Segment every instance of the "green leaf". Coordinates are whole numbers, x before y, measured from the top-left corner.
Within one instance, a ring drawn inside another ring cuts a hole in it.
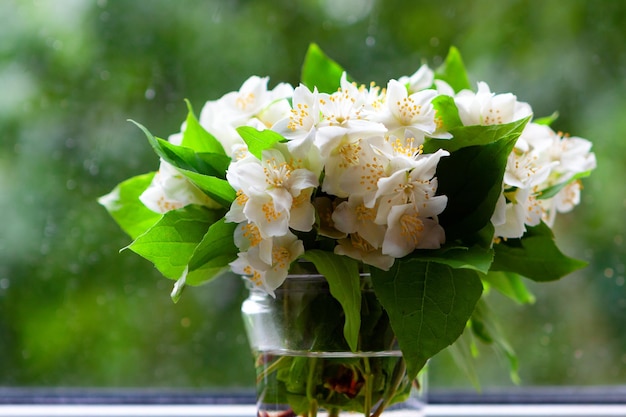
[[[592,171],[586,171],[578,173],[573,176],[568,180],[545,189],[538,195],[537,199],[547,199],[551,198],[555,196],[565,187],[573,182],[589,176]]]
[[[247,126],[241,126],[236,129],[237,131],[248,146],[248,151],[260,160],[262,159],[262,151],[271,147],[278,142],[285,141],[285,138],[279,134],[273,131],[268,129],[260,131],[253,127]]]
[[[453,139],[438,139],[428,138],[424,145],[424,153],[433,153],[439,149],[444,149],[453,152],[462,148],[480,145],[487,145],[501,141],[517,140],[531,117],[529,117],[505,124],[491,125],[481,125],[459,126],[453,128],[449,131],[453,135]]]
[[[328,57],[320,48],[316,43],[311,43],[306,54],[301,74],[301,82],[312,91],[316,86],[319,92],[328,93],[334,93],[340,86],[340,82],[342,74],[344,70],[340,65]]]
[[[436,118],[440,120],[442,124],[441,130],[449,131],[455,128],[463,126],[462,122],[459,116],[458,109],[452,97],[444,95],[440,95],[431,100],[436,113]]]
[[[535,297],[527,288],[521,277],[515,273],[503,271],[491,271],[486,275],[481,278],[490,286],[494,288],[507,297],[520,304],[531,304],[535,302]]]
[[[172,279],[179,279],[185,270],[190,259],[196,248],[203,238],[210,226],[223,216],[221,212],[213,211],[201,206],[190,205],[183,208],[165,213],[157,223],[128,246],[134,252],[152,262],[159,271],[166,277]]]
[[[495,255],[492,270],[513,272],[538,282],[543,282],[556,280],[574,271],[585,267],[588,263],[564,255],[557,247],[551,229],[542,222],[539,226],[528,227],[524,236],[520,239],[509,239],[498,244],[494,245]]]
[[[234,243],[233,234],[237,225],[234,223],[228,223],[222,218],[211,225],[199,244],[195,247],[187,266],[183,271],[182,275],[178,278],[171,295],[172,300],[176,303],[179,299],[185,286],[190,285],[197,286],[205,283],[215,278],[225,272],[229,270],[229,263],[237,258],[238,249]]]
[[[305,252],[303,258],[313,263],[320,274],[324,275],[329,284],[331,294],[341,305],[345,314],[344,335],[349,346],[352,351],[356,351],[358,347],[358,339],[361,322],[361,302],[360,279],[358,264],[354,259],[321,250],[311,250]]]
[[[225,179],[225,173],[231,161],[228,156],[217,153],[196,153],[193,149],[181,146],[174,145],[162,139],[154,137],[147,128],[138,123],[131,121],[135,124],[143,131],[151,145],[159,157],[177,168],[179,172],[187,177],[199,188],[223,207],[229,207],[236,196],[236,192]]]
[[[190,102],[185,99],[188,109],[188,114],[186,119],[185,128],[183,133],[182,146],[190,148],[199,153],[211,153],[226,156],[226,153],[221,143],[201,126],[194,113]]]
[[[167,162],[180,169],[214,177],[224,179],[226,171],[231,161],[230,157],[216,153],[196,153],[193,149],[182,146],[175,145],[165,140],[153,137],[152,145],[158,155]]]
[[[454,342],[462,333],[482,292],[482,284],[477,272],[469,269],[455,269],[443,264],[432,262],[421,262],[418,258],[402,261],[397,261],[389,271],[382,271],[372,267],[371,274],[375,292],[387,312],[407,364],[408,376],[413,379],[431,357]]]
[[[448,196],[448,202],[445,210],[438,218],[446,233],[446,241],[474,236],[486,227],[489,223],[497,201],[502,191],[503,177],[508,156],[513,148],[516,138],[509,137],[487,145],[466,147],[453,152],[447,157],[441,159],[437,167],[438,193]]]
[[[183,170],[195,172],[200,174],[213,176],[224,179],[226,171],[232,159],[223,153],[197,152],[191,148],[175,145],[165,140],[156,137],[151,134],[148,129],[138,123],[131,121],[135,124],[143,131],[151,145],[159,157],[174,166]]]
[[[236,197],[236,192],[227,180],[201,174],[194,172],[181,169],[177,169],[207,195],[218,203],[223,207],[229,207]]]
[[[133,239],[142,234],[151,227],[161,218],[161,214],[156,213],[147,208],[138,198],[148,187],[151,183],[155,173],[150,173],[128,179],[119,184],[108,194],[99,198],[98,202],[106,208],[109,213],[122,229],[125,232]]]
[[[550,115],[545,117],[539,118],[533,120],[533,123],[542,125],[546,125],[548,126],[558,119],[559,115],[559,112],[555,112]]]
[[[440,215],[439,219],[446,232],[447,242],[461,238],[476,240],[476,234],[488,226],[497,201],[500,196],[507,159],[529,118],[525,118],[509,124],[488,126],[468,126],[452,129],[453,140],[430,140],[425,143],[425,153],[439,147],[450,151],[450,156],[441,159],[437,167],[438,193],[448,196],[448,203],[444,212]]]
[[[445,61],[437,70],[435,75],[437,79],[440,79],[446,82],[453,88],[456,93],[464,89],[471,89],[470,83],[467,74],[464,64],[459,51],[456,47],[451,47]]]
[[[234,242],[233,237],[237,224],[227,222],[222,218],[211,225],[206,233],[200,242],[196,247],[188,263],[189,274],[186,281],[189,285],[200,285],[212,279],[229,268],[229,263],[236,259],[239,251]]]
[[[416,252],[416,257],[423,261],[437,262],[451,267],[457,269],[471,269],[485,274],[489,271],[493,258],[493,251],[490,249],[486,249],[479,246],[473,246],[471,247],[458,247],[444,248],[437,250],[424,250]]]

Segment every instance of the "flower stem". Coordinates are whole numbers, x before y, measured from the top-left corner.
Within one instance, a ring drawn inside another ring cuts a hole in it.
[[[307,377],[306,390],[306,395],[309,402],[309,417],[316,417],[318,409],[318,403],[315,397],[314,387],[314,383],[313,379],[318,359],[317,357],[310,357],[309,360],[309,369]]]
[[[364,408],[363,412],[364,416],[369,416],[372,406],[372,377],[370,364],[368,356],[363,357],[364,371],[365,371],[363,376],[364,380],[365,397],[364,400]]]
[[[287,360],[287,356],[280,356],[277,360],[272,363],[266,368],[258,375],[256,380],[257,384],[263,379],[264,379],[281,367],[281,362]]]
[[[379,417],[387,406],[389,405],[397,390],[403,378],[406,371],[406,362],[402,358],[395,367],[393,377],[387,391],[386,391],[383,399],[371,417]]]

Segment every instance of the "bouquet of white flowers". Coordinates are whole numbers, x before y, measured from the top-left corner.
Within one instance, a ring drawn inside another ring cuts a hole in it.
[[[453,47],[443,65],[435,71],[424,64],[414,74],[390,80],[383,86],[356,83],[314,44],[307,51],[300,86],[280,84],[269,90],[267,78],[252,76],[237,90],[205,104],[197,118],[191,107],[181,130],[163,141],[140,125],[160,159],[159,171],[128,179],[99,200],[134,241],[127,248],[153,262],[162,274],[176,281],[172,295],[177,300],[184,286],[202,284],[229,270],[247,277],[254,285],[272,295],[283,283],[295,261],[305,259],[327,278],[333,296],[343,308],[343,333],[350,349],[358,350],[361,301],[353,296],[360,284],[360,270],[370,272],[374,293],[386,311],[407,365],[409,377],[414,378],[429,358],[458,339],[469,322],[476,329],[486,317],[474,313],[487,285],[522,303],[530,298],[521,277],[539,281],[555,280],[585,265],[562,254],[555,244],[551,229],[557,213],[570,211],[580,201],[581,179],[589,174],[596,164],[589,141],[555,132],[550,126],[556,116],[535,119],[531,107],[511,94],[496,94],[482,81],[472,90],[458,51]]]

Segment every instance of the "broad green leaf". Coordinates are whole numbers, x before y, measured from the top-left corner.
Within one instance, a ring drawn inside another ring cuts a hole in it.
[[[525,235],[520,239],[509,239],[494,245],[495,253],[494,262],[492,266],[492,271],[507,271],[516,273],[535,281],[542,282],[556,280],[574,271],[585,267],[588,263],[564,255],[556,245],[551,229],[546,224],[542,223],[537,226],[527,228]]]
[[[156,137],[153,145],[158,155],[166,161],[176,167],[188,171],[223,179],[225,178],[225,173],[231,161],[230,157],[215,153],[196,153],[193,149],[182,146],[174,145],[165,140]]]
[[[161,218],[161,214],[156,213],[147,208],[138,198],[147,188],[150,184],[154,176],[153,172],[128,179],[119,184],[108,194],[98,199],[98,202],[106,208],[109,213],[119,225],[133,240],[150,228]]]
[[[223,153],[197,152],[193,149],[188,147],[175,145],[165,140],[156,137],[151,134],[148,129],[140,124],[133,121],[145,134],[149,142],[159,157],[176,167],[185,170],[224,179],[226,171],[232,159]]]
[[[485,274],[489,271],[493,258],[493,250],[487,249],[477,246],[470,247],[458,247],[444,248],[437,250],[427,250],[417,251],[415,256],[421,260],[444,264],[456,269],[471,269]]]
[[[421,262],[418,258],[404,261],[397,261],[389,271],[382,271],[372,267],[371,274],[375,292],[387,312],[407,364],[408,376],[413,379],[431,357],[454,342],[462,333],[482,293],[482,284],[477,272],[469,269],[455,269],[443,264],[432,262]]]
[[[448,131],[462,126],[462,122],[459,116],[458,109],[452,97],[444,95],[440,95],[431,100],[436,113],[436,118],[441,121],[441,129]]]
[[[225,173],[229,165],[231,160],[228,156],[217,153],[196,153],[193,149],[181,146],[174,145],[162,139],[154,137],[147,128],[138,123],[131,121],[135,124],[143,131],[154,150],[164,160],[174,166],[184,175],[192,181],[197,187],[223,207],[229,207],[236,196],[236,192],[228,183],[225,179]]]
[[[530,115],[529,117],[505,124],[491,125],[481,125],[459,126],[450,129],[450,133],[453,135],[453,139],[427,139],[424,145],[424,153],[432,153],[440,149],[444,149],[453,152],[462,148],[480,145],[488,145],[500,141],[517,140],[526,125],[530,119]]]
[[[211,225],[202,240],[196,247],[188,263],[189,273],[186,282],[191,285],[198,285],[208,281],[223,272],[229,268],[229,263],[237,258],[238,250],[234,243],[233,236],[237,224],[227,222],[222,218]]]
[[[446,233],[446,238],[449,242],[459,238],[475,238],[476,234],[481,232],[489,223],[499,197],[502,191],[503,178],[508,156],[512,149],[517,138],[510,136],[493,143],[481,146],[473,146],[462,148],[441,159],[437,167],[438,193],[448,196],[447,207],[439,217],[440,222]]]
[[[344,70],[340,65],[328,57],[320,48],[317,44],[313,43],[308,48],[303,65],[301,75],[301,82],[312,91],[316,86],[319,92],[328,93],[334,93],[340,86],[340,80]]]
[[[591,175],[591,171],[584,171],[586,172],[581,172],[575,175],[567,181],[560,183],[546,189],[542,190],[537,199],[547,199],[551,198],[555,196],[564,188],[568,185],[573,182],[589,176]]]
[[[233,234],[236,227],[236,223],[228,223],[222,218],[211,225],[209,229],[200,242],[195,248],[186,268],[178,279],[170,296],[174,302],[178,301],[185,286],[190,285],[196,286],[207,282],[229,270],[229,263],[237,258],[238,248],[234,245]]]
[[[161,219],[147,231],[138,237],[127,247],[153,263],[158,270],[166,277],[172,279],[179,279],[183,273],[195,249],[202,240],[210,226],[223,216],[221,212],[213,211],[201,206],[190,205],[183,208],[165,213]]]
[[[535,302],[535,297],[527,288],[522,278],[515,273],[503,271],[491,271],[486,275],[481,278],[491,287],[494,288],[507,297],[520,304],[531,304]]]
[[[194,113],[190,102],[185,99],[188,109],[188,114],[187,116],[181,145],[185,147],[190,148],[199,153],[211,153],[226,156],[226,153],[221,143],[201,126]]]
[[[341,305],[345,314],[344,335],[349,346],[352,351],[356,351],[358,347],[358,339],[361,322],[361,302],[360,279],[358,264],[354,259],[321,250],[311,250],[306,252],[303,258],[313,263],[320,274],[324,275],[329,284],[331,294]]]
[[[236,129],[237,131],[248,146],[248,151],[260,160],[262,159],[262,151],[271,147],[278,142],[285,141],[285,138],[273,131],[268,129],[260,131],[253,127],[247,126],[241,126]]]
[[[456,47],[451,47],[444,62],[436,71],[435,77],[448,83],[453,88],[456,93],[464,89],[471,89],[470,83],[467,74],[464,64],[459,51]]]
[[[177,170],[187,177],[194,184],[207,195],[218,203],[222,207],[228,208],[236,197],[236,192],[227,180],[211,176],[201,174],[191,171],[180,169]]]

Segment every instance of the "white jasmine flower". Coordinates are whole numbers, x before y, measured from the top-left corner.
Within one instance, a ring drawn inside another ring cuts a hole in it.
[[[273,125],[272,129],[287,139],[287,145],[291,153],[298,154],[295,150],[301,147],[305,147],[304,152],[309,150],[316,132],[316,127],[320,119],[319,103],[317,98],[318,93],[316,88],[312,93],[305,85],[299,85],[294,91],[292,101],[292,107],[289,114]]]
[[[398,80],[401,84],[405,85],[408,89],[409,93],[414,93],[422,90],[431,88],[434,82],[434,71],[426,65],[424,64],[413,74],[409,77],[405,76],[399,78]]]
[[[504,182],[507,187],[532,188],[546,181],[551,171],[559,162],[548,162],[542,159],[537,152],[520,152],[514,149],[508,157],[504,177]]]
[[[357,195],[363,199],[369,207],[373,206],[378,186],[378,180],[386,176],[386,171],[389,164],[388,158],[377,149],[385,145],[383,136],[375,136],[358,142],[358,146],[352,148],[347,146],[342,149],[340,155],[345,160],[340,162],[342,169],[338,170],[332,176],[324,178],[325,184],[335,180],[339,183],[335,188],[325,187],[328,189],[338,189],[343,191],[345,195],[352,197]],[[351,159],[355,163],[348,163]],[[354,151],[353,155],[350,151]]]
[[[216,101],[210,101],[205,104],[200,114],[199,121],[203,127],[221,142],[228,155],[232,155],[233,146],[244,144],[236,129],[237,127],[250,124],[251,119],[258,118],[261,124],[267,127],[280,118],[288,108],[288,103],[281,101],[292,96],[293,88],[287,84],[281,83],[273,90],[267,90],[268,77],[253,76],[244,82],[240,89],[226,94]]]
[[[424,134],[421,134],[416,137],[412,135],[410,131],[406,131],[404,137],[397,137],[393,135],[389,135],[385,137],[383,146],[377,147],[378,151],[385,156],[390,163],[390,168],[393,172],[399,169],[411,168],[419,164],[420,157],[423,153]]]
[[[364,204],[362,196],[354,194],[348,200],[341,203],[337,206],[332,215],[332,219],[336,229],[347,234],[353,234],[358,232],[359,236],[366,241],[373,249],[377,249],[381,247],[384,237],[386,229],[384,225],[376,224],[375,221],[377,213],[377,209],[373,207],[368,207]]]
[[[544,213],[543,209],[530,188],[519,188],[504,194],[509,201],[502,207],[502,198],[499,202],[500,206],[496,210],[499,214],[497,215],[498,223],[494,219],[497,217],[492,217],[492,222],[495,228],[495,236],[506,238],[518,238],[522,237],[526,230],[526,226],[535,226],[539,224]]]
[[[557,213],[567,213],[580,203],[580,195],[582,186],[580,181],[572,181],[559,191],[555,196],[550,199],[544,200],[538,200],[543,210],[543,219],[546,224],[551,227],[554,225]]]
[[[283,283],[287,276],[291,263],[304,253],[304,247],[302,241],[298,240],[294,234],[287,232],[287,234],[280,236],[271,237],[271,257],[270,262],[267,262],[267,258],[261,253],[261,249],[267,246],[261,244],[250,247],[247,251],[240,252],[237,259],[230,263],[231,268],[234,273],[244,275],[256,285],[274,297],[274,290],[279,287]]]
[[[375,122],[366,118],[366,112],[372,104],[370,93],[347,81],[345,72],[341,79],[341,88],[331,94],[322,93],[318,94],[318,101],[321,118],[318,124],[318,131],[316,135],[315,144],[320,150],[322,157],[326,157],[340,145],[336,142],[343,140],[341,138],[347,136],[354,138],[361,138],[384,133],[388,130],[380,123]]]
[[[373,117],[374,120],[381,122],[388,128],[389,134],[402,137],[405,137],[405,130],[410,131],[412,136],[432,135],[435,131],[437,127],[435,120],[435,111],[431,101],[437,96],[437,92],[431,89],[418,91],[410,94],[405,85],[396,80],[390,80],[387,85],[386,100],[382,111]]]
[[[595,155],[590,151],[591,143],[585,139],[564,137],[547,126],[530,123],[525,128],[508,160],[504,178],[504,192],[499,201],[492,217],[492,222],[496,228],[496,236],[508,238],[519,238],[526,232],[526,226],[535,226],[542,220],[551,227],[554,223],[557,213],[570,211],[580,200],[580,184],[576,181],[569,183],[554,196],[548,199],[540,199],[542,192],[551,187],[567,183],[575,175],[596,168]]]
[[[229,182],[237,191],[237,197],[226,216],[227,220],[237,222],[249,221],[255,223],[258,227],[262,238],[285,235],[290,227],[302,231],[309,231],[315,220],[314,209],[310,202],[311,190],[318,185],[317,176],[312,172],[303,168],[296,168],[286,161],[284,156],[278,149],[268,149],[262,152],[263,160],[261,161],[251,156],[231,164],[227,172],[227,178]]]
[[[455,102],[459,111],[459,116],[465,126],[472,125],[489,125],[509,123],[526,117],[532,114],[531,107],[526,103],[518,101],[516,96],[510,93],[500,94],[495,94],[491,92],[489,86],[483,82],[478,82],[478,91],[475,93],[468,90],[464,90],[458,93],[455,98]]]
[[[338,245],[335,246],[334,253],[340,255],[344,255],[362,262],[366,264],[371,265],[383,270],[389,270],[395,261],[394,257],[382,253],[381,248],[375,248],[358,233],[353,233],[347,238],[342,238],[337,241]]]
[[[205,194],[173,166],[165,161],[161,160],[159,170],[155,175],[150,185],[139,197],[140,201],[148,208],[153,211],[161,214],[169,211],[178,209],[191,204],[196,204],[205,206],[211,208],[219,208],[222,206]]]
[[[405,256],[417,249],[438,249],[445,241],[445,233],[442,227],[435,220],[421,216],[414,204],[404,204],[402,205],[394,205],[389,212],[387,220],[387,229],[382,247],[382,254],[391,256],[395,258],[400,258]]]
[[[441,157],[449,155],[447,151],[439,149],[435,154],[423,154],[418,157],[412,167],[399,169],[386,178],[381,178],[378,182],[378,189],[376,196],[380,203],[376,222],[384,225],[393,207],[408,204],[413,205],[416,212],[422,217],[429,217],[436,216],[444,210],[447,204],[447,196],[435,196],[437,189],[437,179],[434,177],[438,163]]]
[[[434,81],[435,89],[438,93],[440,95],[444,95],[448,96],[453,97],[455,96],[455,92],[453,88],[446,82],[443,80],[437,79],[435,80]]]
[[[592,145],[590,141],[579,137],[574,137],[564,136],[561,134],[556,133],[552,136],[553,140],[552,145],[549,149],[549,158],[554,161],[559,161],[554,170],[559,176],[560,181],[568,180],[576,174],[589,171],[596,168],[596,161],[595,154],[591,152]]]

